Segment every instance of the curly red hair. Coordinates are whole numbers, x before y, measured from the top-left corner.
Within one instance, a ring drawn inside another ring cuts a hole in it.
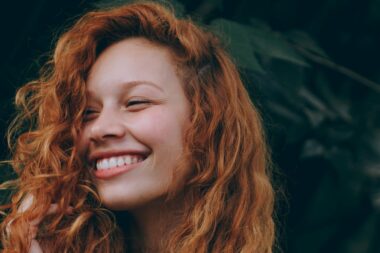
[[[111,44],[130,37],[143,37],[152,42],[170,49],[187,97],[191,104],[191,126],[186,133],[183,160],[179,169],[190,169],[184,196],[188,205],[182,221],[171,234],[166,246],[167,252],[223,252],[227,253],[244,252],[271,253],[275,235],[273,216],[274,194],[270,178],[270,161],[259,114],[252,103],[235,66],[217,37],[186,19],[175,18],[172,11],[156,3],[136,3],[111,9],[89,12],[77,21],[74,26],[60,37],[51,60],[45,66],[40,78],[23,86],[16,95],[16,103],[21,111],[10,128],[9,142],[15,141],[11,148],[13,152],[11,163],[20,178],[13,183],[18,188],[11,201],[11,207],[2,225],[2,236],[3,252],[28,252],[30,241],[28,234],[28,222],[44,215],[52,202],[58,204],[58,212],[47,217],[41,224],[37,238],[43,244],[50,241],[49,252],[112,252],[137,251],[133,242],[133,230],[129,231],[130,235],[124,235],[118,227],[113,213],[103,208],[89,174],[78,157],[75,145],[81,125],[86,102],[85,92],[87,76],[98,55]],[[30,194],[35,199],[27,210],[21,212],[17,209]],[[69,206],[73,206],[75,213],[68,215],[64,212]],[[176,191],[173,185],[173,196]]]

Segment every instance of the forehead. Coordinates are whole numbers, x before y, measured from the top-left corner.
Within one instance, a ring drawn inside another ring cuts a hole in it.
[[[169,48],[155,44],[143,38],[128,38],[112,45],[106,48],[99,56],[90,70],[86,85],[87,89],[90,93],[97,93],[100,88],[109,87],[113,87],[117,84],[135,83],[138,82],[153,83],[162,88],[170,88],[172,83],[181,83],[178,76],[176,67],[174,63],[171,50]]]
[[[172,59],[170,49],[166,47],[155,44],[143,38],[129,38],[111,45],[104,50],[99,56],[90,70],[89,79],[93,76],[99,76],[99,74],[108,73],[113,73],[116,68],[123,67],[124,71],[135,70],[139,68],[143,68],[149,70],[162,70],[169,67],[173,67],[174,63]]]

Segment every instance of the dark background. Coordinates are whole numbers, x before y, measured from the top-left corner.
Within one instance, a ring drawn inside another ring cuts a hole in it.
[[[275,165],[279,173],[275,174],[279,195],[285,192],[287,201],[283,199],[278,203],[279,241],[283,252],[296,253],[332,252],[337,253],[380,253],[380,129],[380,63],[380,0],[270,0],[266,1],[228,0],[183,0],[175,2],[175,8],[184,15],[189,15],[216,32],[221,36],[241,70],[245,82],[254,102],[262,112]],[[91,9],[100,1],[75,1],[19,0],[2,2],[0,19],[1,33],[0,84],[0,159],[8,158],[5,137],[6,128],[14,114],[13,99],[17,87],[37,77],[39,68],[47,58],[58,36],[82,14]],[[5,167],[0,174],[3,179],[10,175]],[[106,3],[123,1],[102,1]]]

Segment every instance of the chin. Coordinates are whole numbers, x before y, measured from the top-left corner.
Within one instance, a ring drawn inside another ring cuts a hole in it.
[[[102,203],[106,208],[111,210],[114,211],[129,211],[138,208],[138,207],[143,205],[143,203],[139,203],[135,201],[115,201],[109,200],[107,201],[102,199]]]
[[[139,195],[129,196],[128,196],[125,192],[123,196],[111,196],[107,194],[105,194],[100,191],[101,192],[99,192],[102,204],[107,208],[114,211],[131,211],[139,209],[143,209],[144,207],[148,207],[155,203],[162,201],[164,201],[164,194],[159,194],[152,196],[145,196],[145,199],[144,197]]]

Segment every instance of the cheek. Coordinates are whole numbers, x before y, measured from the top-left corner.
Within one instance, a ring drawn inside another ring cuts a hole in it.
[[[182,144],[182,131],[183,125],[180,120],[180,116],[172,112],[162,109],[155,110],[151,110],[149,111],[134,122],[134,132],[139,139],[147,144],[153,147],[160,145],[161,147],[165,146],[168,148],[172,148],[172,146],[177,146]]]

